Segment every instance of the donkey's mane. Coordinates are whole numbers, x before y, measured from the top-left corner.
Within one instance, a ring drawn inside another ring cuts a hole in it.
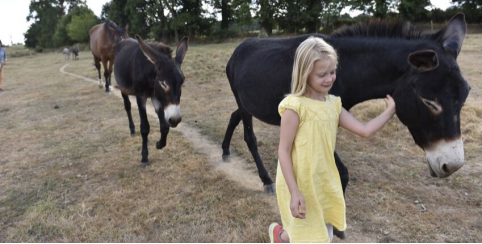
[[[158,51],[166,54],[171,55],[173,51],[170,47],[161,42],[150,42],[149,44]]]
[[[349,26],[344,26],[338,29],[330,35],[335,38],[344,37],[374,37],[385,38],[408,39],[419,39],[423,38],[421,30],[412,25],[408,22],[396,21],[398,22],[392,22],[384,21],[379,19],[375,19],[368,23],[364,23],[360,22]]]

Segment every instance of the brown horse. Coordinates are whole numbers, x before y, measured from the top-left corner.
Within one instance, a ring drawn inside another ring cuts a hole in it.
[[[111,84],[111,74],[113,70],[113,67],[115,55],[114,48],[115,44],[123,39],[127,39],[128,37],[127,31],[128,27],[124,28],[120,28],[113,22],[109,20],[104,21],[106,22],[93,26],[89,33],[90,39],[90,48],[94,58],[95,66],[98,71],[99,87],[102,88],[102,83],[100,71],[100,62],[102,62],[104,69],[104,75],[106,83],[105,86],[105,91],[106,93],[110,92],[109,87]]]

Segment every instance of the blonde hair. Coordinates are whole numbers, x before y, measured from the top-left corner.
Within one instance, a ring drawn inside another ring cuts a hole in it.
[[[320,38],[311,36],[300,44],[297,49],[295,55],[292,76],[291,90],[291,94],[298,96],[306,95],[309,90],[308,81],[308,77],[313,69],[314,63],[318,60],[330,60],[338,64],[338,57],[336,52],[334,48],[330,45]]]

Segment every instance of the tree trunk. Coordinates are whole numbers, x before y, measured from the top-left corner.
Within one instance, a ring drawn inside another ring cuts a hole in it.
[[[272,35],[273,23],[273,12],[272,8],[275,8],[269,4],[269,0],[260,0],[260,21],[261,29],[264,29],[266,33],[270,36]]]
[[[228,0],[221,0],[221,18],[222,16],[221,25],[221,29],[224,30],[228,29],[229,28],[230,20],[229,22],[230,15],[229,11]]]
[[[175,4],[173,2],[171,6],[168,1],[169,0],[163,0],[164,4],[169,10],[171,13],[174,20],[177,18],[177,13],[174,9],[173,5]],[[174,30],[175,34],[175,43],[177,44],[179,40],[179,37],[177,28]]]

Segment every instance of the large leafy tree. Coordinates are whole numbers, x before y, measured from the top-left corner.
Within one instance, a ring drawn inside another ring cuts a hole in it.
[[[224,30],[228,29],[235,17],[234,18],[235,13],[234,8],[236,8],[235,4],[236,4],[234,0],[213,0],[206,2],[213,6],[213,8],[217,10],[215,13],[220,13],[221,15],[221,29]]]
[[[252,26],[254,19],[253,21],[252,10],[253,12],[252,4],[251,0],[233,0],[233,2],[232,9],[234,13],[233,15],[233,19],[236,24],[244,29],[246,29]]]
[[[464,12],[466,16],[466,20],[471,23],[482,23],[482,0],[452,0],[452,3],[456,4],[458,6],[459,10],[460,11]]]
[[[99,22],[97,18],[90,9],[86,6],[73,6],[70,10],[66,15],[61,18],[57,25],[54,37],[53,39],[56,47],[57,46],[71,45],[80,39],[78,38],[74,39],[69,35],[68,31],[68,27],[71,23],[74,16],[82,17],[83,20],[86,21],[86,25],[91,27]],[[94,15],[95,21],[92,21],[92,15]],[[69,27],[71,28],[78,29],[77,25],[76,27]],[[83,40],[87,37],[84,37],[80,40]]]
[[[129,31],[132,33],[138,34],[143,37],[146,38],[150,31],[150,27],[152,24],[148,18],[148,8],[151,6],[144,0],[127,0],[124,8],[124,12],[127,17],[128,15],[128,19]],[[116,23],[122,26],[122,24]]]
[[[430,0],[401,0],[399,5],[398,8],[399,13],[403,19],[410,21],[418,22],[427,21],[429,20],[429,11],[425,8],[431,5]]]
[[[127,25],[129,22],[129,17],[125,10],[126,9],[127,1],[129,0],[112,0],[103,5],[101,15],[101,20],[104,21],[108,19],[112,21],[118,25],[123,27]]]
[[[169,42],[170,30],[168,25],[169,21],[164,10],[167,9],[164,4],[163,0],[155,0],[151,1],[149,6],[147,15],[151,20],[152,24],[150,33],[149,37],[165,42]]]
[[[203,13],[201,0],[182,0],[181,2],[182,7],[179,13],[178,18],[180,19],[181,23],[184,22],[184,27],[185,33],[192,38],[195,34],[200,32],[200,25],[202,21],[202,13]]]
[[[67,7],[70,9],[76,6],[85,5],[85,0],[32,0],[29,6],[29,14],[26,20],[35,22],[30,27],[25,34],[26,44],[29,47],[34,47],[38,46],[46,48],[51,48],[56,46],[52,39],[55,34],[56,28],[59,21],[65,14]]]
[[[252,9],[252,0],[209,0],[204,2],[207,4],[211,4],[214,10],[212,18],[215,19],[217,14],[220,14],[221,19],[220,22],[220,28],[223,33],[228,29],[234,24],[242,29],[249,27],[253,22],[253,17],[251,13]]]
[[[73,40],[77,42],[89,42],[89,32],[91,28],[99,22],[97,18],[93,12],[89,8],[85,8],[78,14],[72,16],[72,21],[67,25],[68,36]]]
[[[25,34],[24,32],[25,42],[25,46],[31,48],[35,48],[37,45],[38,47],[39,37],[41,32],[41,28],[39,23],[33,23],[29,28]]]
[[[277,18],[281,27],[288,32],[295,33],[302,31],[310,33],[318,32],[322,26],[326,28],[331,26],[331,23],[338,18],[342,9],[346,6],[345,1],[339,0],[327,0],[323,1],[309,0],[297,0],[293,1],[289,0],[282,0],[280,6],[281,11],[279,11]]]
[[[176,9],[180,9],[181,4],[180,0],[162,0],[164,5],[169,11],[169,17],[170,19],[169,24],[169,28],[174,31],[175,39],[174,37],[176,44],[179,40],[179,30],[182,29],[183,25],[183,21],[182,20],[179,16],[178,10]]]
[[[259,6],[257,15],[259,23],[262,29],[264,29],[268,35],[271,35],[275,24],[274,17],[277,13],[280,5],[280,0],[256,0],[257,5]]]
[[[451,2],[455,4],[459,4],[459,5],[471,7],[477,9],[482,9],[482,0],[452,0]]]
[[[348,0],[348,2],[347,2],[351,7],[351,9],[364,11],[364,12],[372,15],[373,17],[383,19],[384,19],[390,16],[388,15],[393,12],[393,10],[397,9],[400,0],[358,0],[360,1],[352,0]]]

